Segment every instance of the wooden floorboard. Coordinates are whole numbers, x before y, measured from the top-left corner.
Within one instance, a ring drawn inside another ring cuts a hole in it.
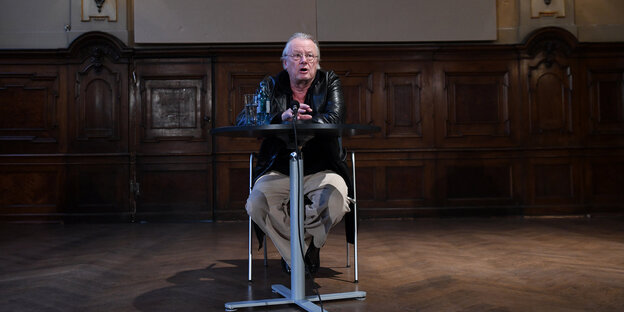
[[[321,254],[321,268],[314,282],[321,294],[359,290],[367,291],[367,300],[326,301],[322,304],[330,311],[624,311],[624,218],[563,218],[553,219],[491,218],[392,220],[367,220],[360,223],[360,283],[354,284],[353,268],[346,268],[344,232],[341,226],[333,231]],[[223,311],[225,302],[279,297],[271,292],[271,284],[290,284],[289,276],[281,272],[278,254],[270,243],[268,268],[263,266],[260,250],[255,252],[254,283],[247,283],[247,224],[243,222],[209,223],[77,224],[66,225],[0,224],[0,311]],[[300,311],[295,305],[241,309],[245,311]],[[313,281],[306,280],[307,291],[311,296]]]

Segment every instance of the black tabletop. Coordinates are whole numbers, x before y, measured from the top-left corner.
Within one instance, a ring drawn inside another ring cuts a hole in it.
[[[353,124],[333,124],[297,123],[296,128],[298,136],[302,135],[306,136],[313,135],[323,135],[350,136],[375,133],[380,131],[379,127],[371,125]],[[264,137],[272,135],[280,136],[281,135],[290,135],[293,131],[293,124],[268,124],[270,125],[247,126],[232,126],[215,128],[210,131],[215,135],[233,137]]]

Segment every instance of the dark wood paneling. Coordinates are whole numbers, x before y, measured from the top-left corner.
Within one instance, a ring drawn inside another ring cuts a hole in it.
[[[335,71],[342,80],[347,108],[346,122],[380,126],[381,132],[343,139],[344,147],[357,153],[358,203],[363,217],[396,217],[465,215],[484,213],[537,215],[624,212],[621,195],[624,152],[624,56],[621,43],[579,43],[573,35],[559,28],[538,29],[518,45],[463,44],[323,44],[322,68]],[[279,44],[224,46],[146,46],[131,50],[109,34],[89,33],[75,40],[66,51],[0,51],[0,147],[2,186],[11,190],[2,201],[3,219],[10,214],[50,216],[55,215],[129,216],[202,219],[246,219],[244,205],[248,190],[248,156],[259,148],[259,139],[214,137],[209,134],[210,128],[234,125],[237,114],[241,111],[243,94],[254,92],[260,79],[283,69],[279,57],[282,48]],[[43,188],[45,183],[53,183],[55,187]]]
[[[218,127],[235,125],[236,117],[243,107],[243,95],[255,92],[259,82],[267,75],[274,74],[282,70],[281,65],[278,58],[273,58],[269,61],[266,61],[261,58],[250,61],[249,55],[242,55],[244,56],[227,58],[216,64],[215,73],[215,115],[214,127]],[[231,138],[215,137],[215,152],[218,154],[224,152],[239,152],[248,153],[255,151],[259,148],[259,142],[257,139],[245,138]],[[280,52],[276,52],[278,56]]]
[[[136,85],[131,94],[136,101],[133,108],[136,122],[133,126],[136,139],[136,148],[138,153],[147,154],[166,154],[174,152],[181,154],[198,153],[208,153],[211,149],[211,137],[209,133],[212,120],[212,92],[211,81],[212,71],[209,59],[199,58],[179,58],[177,59],[140,59],[136,61],[133,73],[136,80]]]
[[[403,137],[407,136],[418,137],[422,137],[423,133],[422,127],[422,123],[421,78],[421,73],[385,73],[386,114],[387,118],[386,122],[387,124],[386,133],[388,137]]]
[[[364,216],[415,216],[419,215],[418,210],[434,205],[434,189],[432,185],[435,181],[434,175],[435,167],[435,162],[427,160],[412,159],[404,153],[387,153],[371,155],[363,152],[356,152],[356,182],[358,207]]]
[[[540,206],[551,206],[550,214],[584,214],[588,211],[582,206],[583,195],[581,192],[582,178],[581,180],[582,168],[580,160],[574,157],[567,157],[563,155],[559,155],[559,157],[539,158],[534,158],[529,161],[528,176],[528,186],[529,204],[528,214],[540,214]]]
[[[589,103],[590,113],[589,117],[590,127],[589,131],[591,135],[624,135],[624,67],[620,68],[612,68],[608,69],[590,68],[588,74]]]
[[[408,167],[404,166],[390,166],[385,168],[386,174],[386,181],[389,181],[386,185],[386,192],[388,199],[395,200],[423,200],[425,191],[424,189],[425,183],[424,174],[424,170],[423,166],[412,166]]]
[[[509,73],[475,74],[446,73],[446,89],[447,94],[448,112],[446,124],[446,137],[460,137],[468,135],[495,136],[510,136],[509,108],[509,98],[508,94],[509,84]]]
[[[587,160],[585,168],[585,183],[583,188],[587,193],[587,197],[586,202],[589,206],[589,212],[599,212],[603,211],[616,212],[621,212],[621,203],[624,202],[624,165],[624,155],[621,153],[609,153],[608,157],[592,157]]]
[[[467,207],[475,206],[508,207],[516,205],[519,201],[519,189],[522,177],[520,175],[520,164],[512,159],[504,159],[500,154],[497,158],[486,158],[480,159],[470,158],[450,159],[439,162],[436,172],[438,191],[441,202],[448,206]]]
[[[36,220],[59,219],[61,195],[63,188],[62,182],[63,172],[61,166],[40,164],[13,164],[0,166],[0,216],[9,220]]]
[[[215,214],[221,219],[242,219],[246,216],[245,207],[246,200],[249,193],[249,154],[244,154],[234,157],[217,157],[215,169],[215,178],[217,191],[215,194]]]
[[[518,144],[522,131],[522,121],[517,72],[516,61],[512,59],[504,60],[484,60],[479,59],[469,62],[446,61],[437,63],[436,68],[441,79],[440,83],[441,89],[435,98],[436,120],[437,129],[436,143],[440,146],[474,147],[479,146],[492,147],[513,146]]]
[[[85,218],[96,219],[130,220],[129,200],[129,170],[127,160],[123,158],[95,158],[71,159],[67,171],[67,204],[62,211],[64,218],[68,219]]]
[[[578,70],[577,59],[573,57],[573,52],[576,41],[566,33],[560,37],[551,35],[546,32],[538,32],[527,44],[527,54],[521,64],[522,68],[522,79],[526,86],[523,106],[528,108],[527,117],[530,139],[530,144],[538,146],[564,146],[572,144],[578,144],[581,134],[579,97],[575,95],[580,93],[578,89],[580,77]]]
[[[117,49],[111,43],[88,43],[79,53],[85,58],[79,65],[69,65],[69,78],[71,82],[68,86],[70,98],[69,103],[67,128],[69,132],[69,151],[73,153],[128,153],[129,149],[128,142],[128,67],[127,60],[121,60]]]
[[[140,220],[165,219],[205,220],[213,218],[212,203],[213,188],[211,151],[212,147],[212,139],[209,133],[212,122],[212,69],[211,60],[206,58],[147,58],[135,60],[133,78],[136,82],[131,91],[131,96],[134,100],[132,107],[135,122],[132,126],[134,142],[131,147],[136,153],[136,163],[130,168],[135,174],[132,180],[134,184],[134,203],[136,218]]]
[[[343,90],[344,98],[346,105],[346,123],[355,124],[367,124],[372,121],[372,101],[373,85],[372,87],[373,78],[372,73],[360,73],[348,71],[344,72],[336,72],[340,77]]]
[[[212,167],[209,157],[185,157],[169,156],[165,157],[140,157],[137,166],[137,182],[139,186],[136,207],[136,220],[160,220],[164,219],[175,220],[204,220],[213,218],[212,204]]]
[[[60,137],[59,127],[61,123],[59,119],[60,77],[59,69],[55,66],[43,66],[4,67],[0,73],[0,152],[7,153],[17,150],[24,152],[40,153],[49,152],[58,152]]]

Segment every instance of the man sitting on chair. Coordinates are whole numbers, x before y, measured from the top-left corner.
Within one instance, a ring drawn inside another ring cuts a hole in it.
[[[269,88],[271,124],[294,122],[294,114],[291,104],[294,100],[300,103],[296,116],[297,120],[314,123],[331,124],[343,123],[345,112],[342,89],[338,76],[332,71],[320,70],[320,51],[318,45],[310,35],[296,32],[287,42],[281,57],[284,70],[273,77],[263,79]],[[337,137],[317,136],[308,141],[302,148],[304,166],[303,189],[305,210],[304,215],[304,245],[306,271],[312,274],[317,272],[320,264],[319,251],[324,244],[331,228],[341,221],[344,215],[350,211],[348,196],[351,192],[351,184],[347,174],[347,166],[341,155],[342,151]],[[256,225],[270,237],[282,257],[282,268],[288,272],[291,261],[290,243],[289,188],[289,151],[284,141],[274,137],[268,137],[263,140],[253,173],[254,185],[246,203],[246,210]],[[237,119],[237,125],[245,125],[245,113],[240,113]]]

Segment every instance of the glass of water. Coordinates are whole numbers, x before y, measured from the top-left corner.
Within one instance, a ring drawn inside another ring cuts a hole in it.
[[[257,117],[257,106],[255,94],[245,94],[243,95],[244,99],[244,103],[245,121],[246,119],[245,125],[254,126],[252,125],[257,125],[258,122]]]

